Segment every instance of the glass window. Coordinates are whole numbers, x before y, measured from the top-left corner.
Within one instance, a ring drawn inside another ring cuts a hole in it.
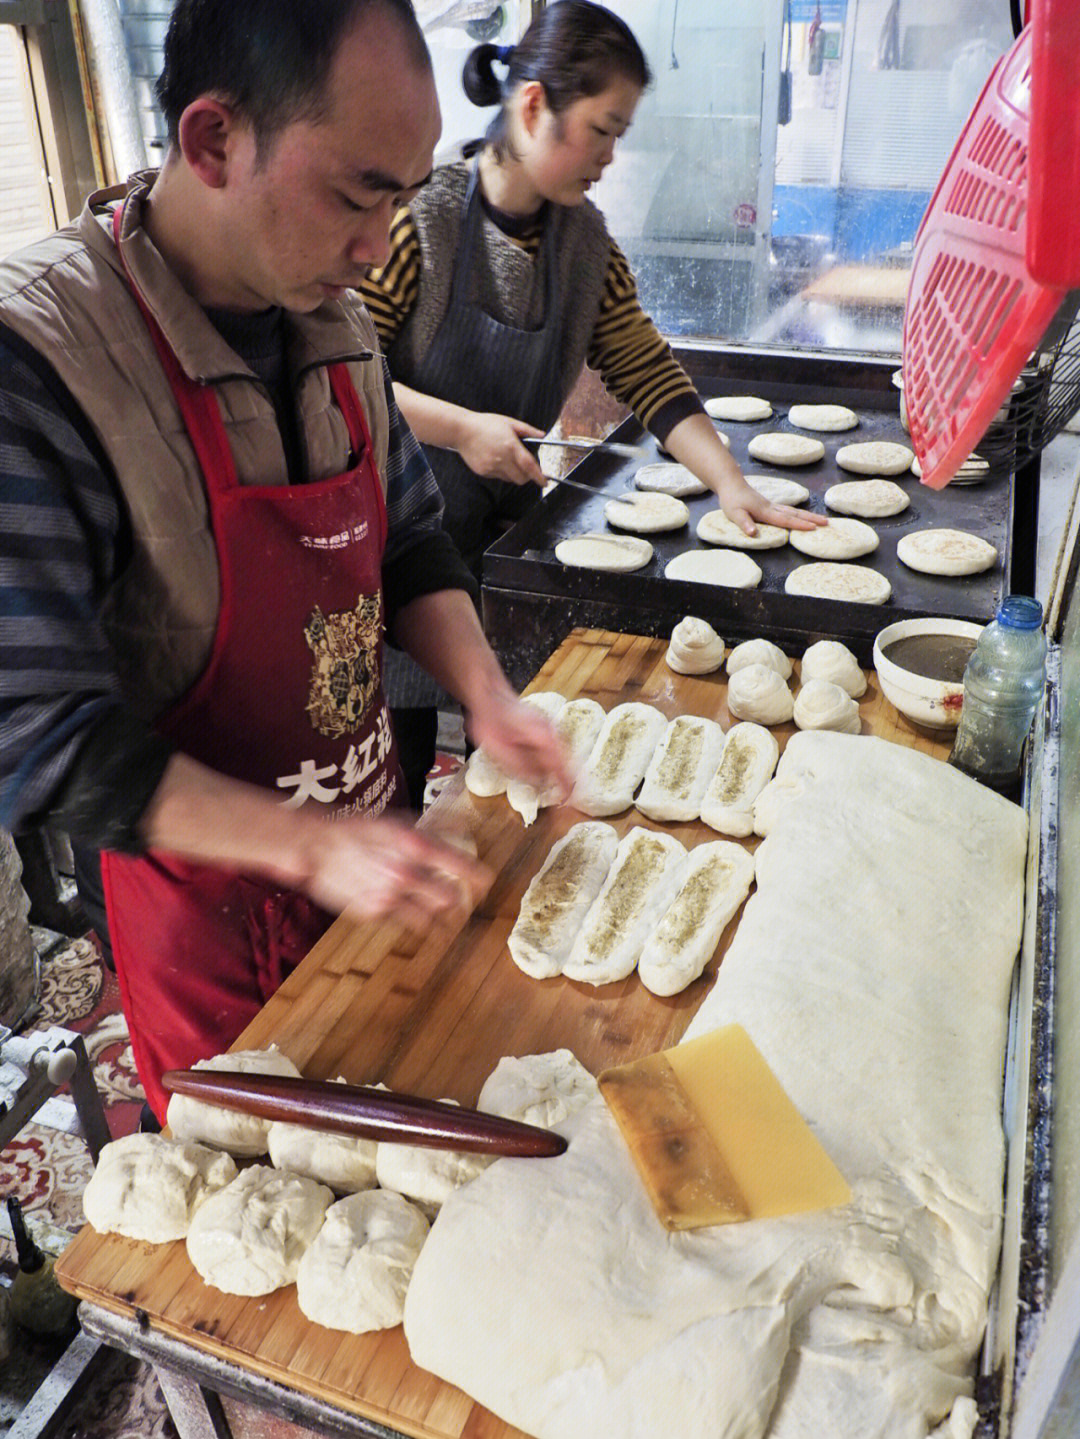
[[[648,56],[656,78],[595,197],[637,274],[644,303],[665,332],[678,337],[898,354],[913,236],[957,137],[993,65],[1013,40],[1007,0],[900,0],[776,0],[769,8],[749,0],[607,0],[632,26]]]
[[[57,223],[49,188],[41,136],[34,105],[28,65],[21,29],[0,23],[0,152],[4,157],[3,173],[0,177],[0,256],[32,243],[55,229]]]

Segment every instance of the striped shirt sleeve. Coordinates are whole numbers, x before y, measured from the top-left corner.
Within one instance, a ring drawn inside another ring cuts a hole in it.
[[[612,239],[600,311],[590,342],[587,363],[599,373],[611,395],[631,407],[641,422],[662,441],[679,420],[703,409],[692,380],[675,358],[670,347],[640,303],[635,279],[618,245]]]
[[[146,726],[127,715],[110,649],[98,616],[125,536],[114,482],[86,421],[44,361],[7,333],[0,338],[0,544],[0,824],[13,831],[49,820],[61,795],[76,795],[76,808],[87,816],[86,842],[129,848],[137,845],[133,826],[158,781],[169,751]],[[125,793],[106,796],[100,765],[86,760],[89,739],[110,726],[127,739],[128,751],[116,768],[125,778]],[[80,787],[97,795],[96,805],[78,802]]]
[[[416,302],[419,291],[421,268],[421,247],[412,214],[407,206],[397,212],[391,224],[390,237],[390,256],[385,266],[371,271],[359,288],[359,292],[375,324],[383,351],[387,349],[400,331]]]

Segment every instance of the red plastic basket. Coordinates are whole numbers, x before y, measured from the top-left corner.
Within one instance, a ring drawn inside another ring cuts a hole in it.
[[[1075,200],[1080,172],[1080,9],[1075,0],[1035,0],[1031,22],[994,69],[961,134],[917,233],[904,324],[903,361],[904,394],[912,438],[926,485],[942,489],[983,436],[1062,305],[1066,292],[1080,284],[1080,221]]]

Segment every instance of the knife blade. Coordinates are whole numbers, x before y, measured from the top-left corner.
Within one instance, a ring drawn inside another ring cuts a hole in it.
[[[590,451],[601,450],[626,458],[639,459],[645,455],[646,451],[644,446],[602,439],[585,438],[563,439],[522,437],[522,444],[538,447],[546,445]]]
[[[477,1110],[382,1089],[285,1076],[221,1070],[171,1070],[162,1075],[162,1085],[171,1092],[204,1102],[306,1127],[427,1148],[450,1149],[496,1156],[549,1157],[564,1153],[568,1142],[553,1131]]]

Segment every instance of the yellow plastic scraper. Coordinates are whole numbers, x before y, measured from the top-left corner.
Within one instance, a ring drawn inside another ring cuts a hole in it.
[[[847,1203],[852,1197],[847,1183],[798,1112],[743,1026],[733,1024],[674,1048],[601,1073],[598,1083],[623,1135],[660,1220],[669,1230],[685,1230],[758,1218],[820,1210]]]

